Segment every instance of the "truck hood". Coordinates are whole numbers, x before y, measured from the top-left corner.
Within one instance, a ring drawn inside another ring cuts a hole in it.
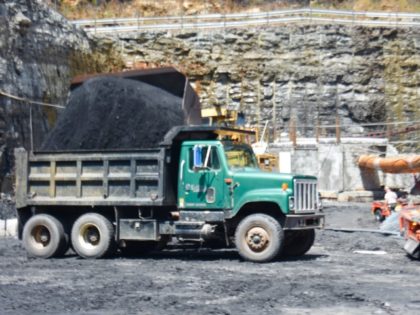
[[[286,173],[268,172],[263,171],[258,169],[248,169],[246,170],[236,170],[232,171],[232,177],[235,183],[237,183],[240,185],[244,184],[252,186],[256,188],[281,188],[283,183],[287,184],[289,188],[293,187],[293,181],[295,178],[316,179],[316,177],[312,176],[299,175]]]
[[[286,215],[289,211],[289,196],[293,196],[294,180],[297,179],[316,180],[316,177],[312,176],[298,175],[295,174],[266,172],[256,169],[240,169],[236,170],[232,170],[230,174],[233,180],[234,193],[233,194],[235,207],[232,212],[236,213],[244,204],[251,202],[275,202]]]

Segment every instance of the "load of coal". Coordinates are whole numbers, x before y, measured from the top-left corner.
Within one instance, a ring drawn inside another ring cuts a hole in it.
[[[184,124],[185,120],[184,113],[182,109],[182,99],[160,88],[143,82],[116,77],[98,77],[86,81],[72,92],[66,107],[59,117],[55,126],[49,133],[41,146],[40,151],[96,150],[114,150],[151,148],[155,147],[163,140],[164,136],[172,127]]]

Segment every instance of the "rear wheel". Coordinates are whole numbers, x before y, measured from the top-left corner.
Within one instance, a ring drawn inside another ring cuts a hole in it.
[[[115,249],[114,228],[111,222],[105,217],[96,213],[89,213],[79,217],[73,225],[71,235],[71,237],[73,248],[78,255],[85,258],[99,258],[104,257],[113,253]]]
[[[272,260],[278,256],[281,251],[283,246],[284,234],[283,230],[279,222],[271,216],[263,214],[254,214],[244,218],[239,224],[236,229],[235,236],[235,244],[240,255],[246,260],[256,262],[267,262]]]
[[[314,242],[315,238],[315,231],[312,229],[308,230],[292,231],[286,233],[285,245],[283,251],[283,256],[301,256],[308,252],[312,246]]]
[[[63,255],[68,250],[68,237],[65,233],[62,223],[53,216],[45,214],[38,214],[29,219],[24,227],[22,237],[24,246],[30,257],[47,258],[59,256]]]
[[[374,212],[374,214],[376,221],[381,222],[384,220],[384,216],[382,214],[382,210],[380,209],[376,209]]]

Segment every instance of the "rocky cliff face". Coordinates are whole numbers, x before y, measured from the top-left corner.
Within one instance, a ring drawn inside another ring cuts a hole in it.
[[[271,140],[278,138],[281,132],[288,130],[291,119],[296,119],[300,135],[313,135],[313,126],[317,124],[336,124],[336,114],[343,125],[350,125],[344,129],[343,135],[357,132],[361,135],[369,131],[360,127],[361,123],[391,121],[420,120],[420,75],[416,72],[420,65],[420,29],[400,28],[390,28],[351,27],[335,25],[290,25],[264,28],[220,30],[172,34],[164,32],[154,32],[102,36],[97,38],[100,46],[118,42],[127,61],[139,65],[173,65],[183,70],[195,85],[204,106],[225,105],[244,112],[248,123],[262,127],[268,120]],[[333,128],[322,132],[327,133],[336,132]]]
[[[155,66],[172,65],[185,72],[195,86],[204,106],[223,105],[245,112],[247,124],[262,127],[268,120],[269,140],[278,139],[281,133],[289,130],[290,122],[295,119],[301,135],[313,136],[315,124],[335,124],[337,115],[344,126],[343,135],[370,132],[359,125],[369,122],[420,120],[420,75],[418,71],[420,64],[420,29],[352,27],[333,25],[296,25],[177,33],[157,32],[97,36],[91,39],[68,23],[62,16],[50,10],[39,0],[3,0],[0,4],[0,91],[32,100],[50,103],[65,103],[70,78],[76,74],[108,71],[123,68],[114,47],[119,47],[127,62],[137,66]],[[54,108],[37,106],[0,95],[0,187],[2,191],[10,190],[12,185],[13,147],[20,146],[37,148],[59,113]],[[30,108],[32,108],[33,141],[30,135]],[[326,134],[334,132],[335,128],[322,130]]]
[[[93,52],[93,46],[83,31],[78,30],[60,15],[49,9],[40,0],[3,0],[0,4],[0,91],[27,99],[42,102],[64,104],[68,94],[69,84],[72,75],[90,68],[81,69],[85,63],[95,65],[94,61],[88,58]],[[27,102],[17,100],[0,94],[0,191],[10,191],[12,187],[13,149],[18,146],[23,146],[29,150],[32,141],[34,149],[39,146],[45,134],[55,120],[57,113],[56,109],[49,107],[33,105]],[[31,141],[30,124],[30,109],[32,109],[33,133],[33,138]]]

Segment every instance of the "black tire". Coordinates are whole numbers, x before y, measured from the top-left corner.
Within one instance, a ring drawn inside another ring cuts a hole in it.
[[[80,256],[84,258],[91,259],[100,258],[111,255],[114,253],[116,246],[114,236],[114,228],[112,223],[104,216],[96,213],[87,213],[78,218],[73,225],[71,235],[72,245],[75,252]]]
[[[235,244],[240,256],[246,260],[254,262],[268,262],[276,258],[281,252],[284,241],[284,232],[279,222],[271,216],[263,214],[254,214],[246,217],[240,222],[235,231]]]
[[[305,254],[309,251],[313,244],[315,239],[315,232],[314,228],[309,230],[289,231],[286,233],[284,249],[283,250],[283,256],[301,256]]]
[[[45,258],[56,257],[63,255],[69,247],[68,237],[65,233],[62,223],[53,216],[45,214],[39,214],[30,218],[26,223],[23,229],[22,240],[29,257]]]
[[[382,214],[382,210],[380,209],[375,209],[374,214],[376,221],[380,222],[384,221],[385,217]]]
[[[420,260],[420,247],[416,247],[418,248],[413,252],[411,252],[411,253],[407,251],[408,256],[412,258],[412,259],[419,260]]]
[[[412,258],[418,260],[420,260],[420,250],[417,250],[417,251],[411,254],[407,254]]]

